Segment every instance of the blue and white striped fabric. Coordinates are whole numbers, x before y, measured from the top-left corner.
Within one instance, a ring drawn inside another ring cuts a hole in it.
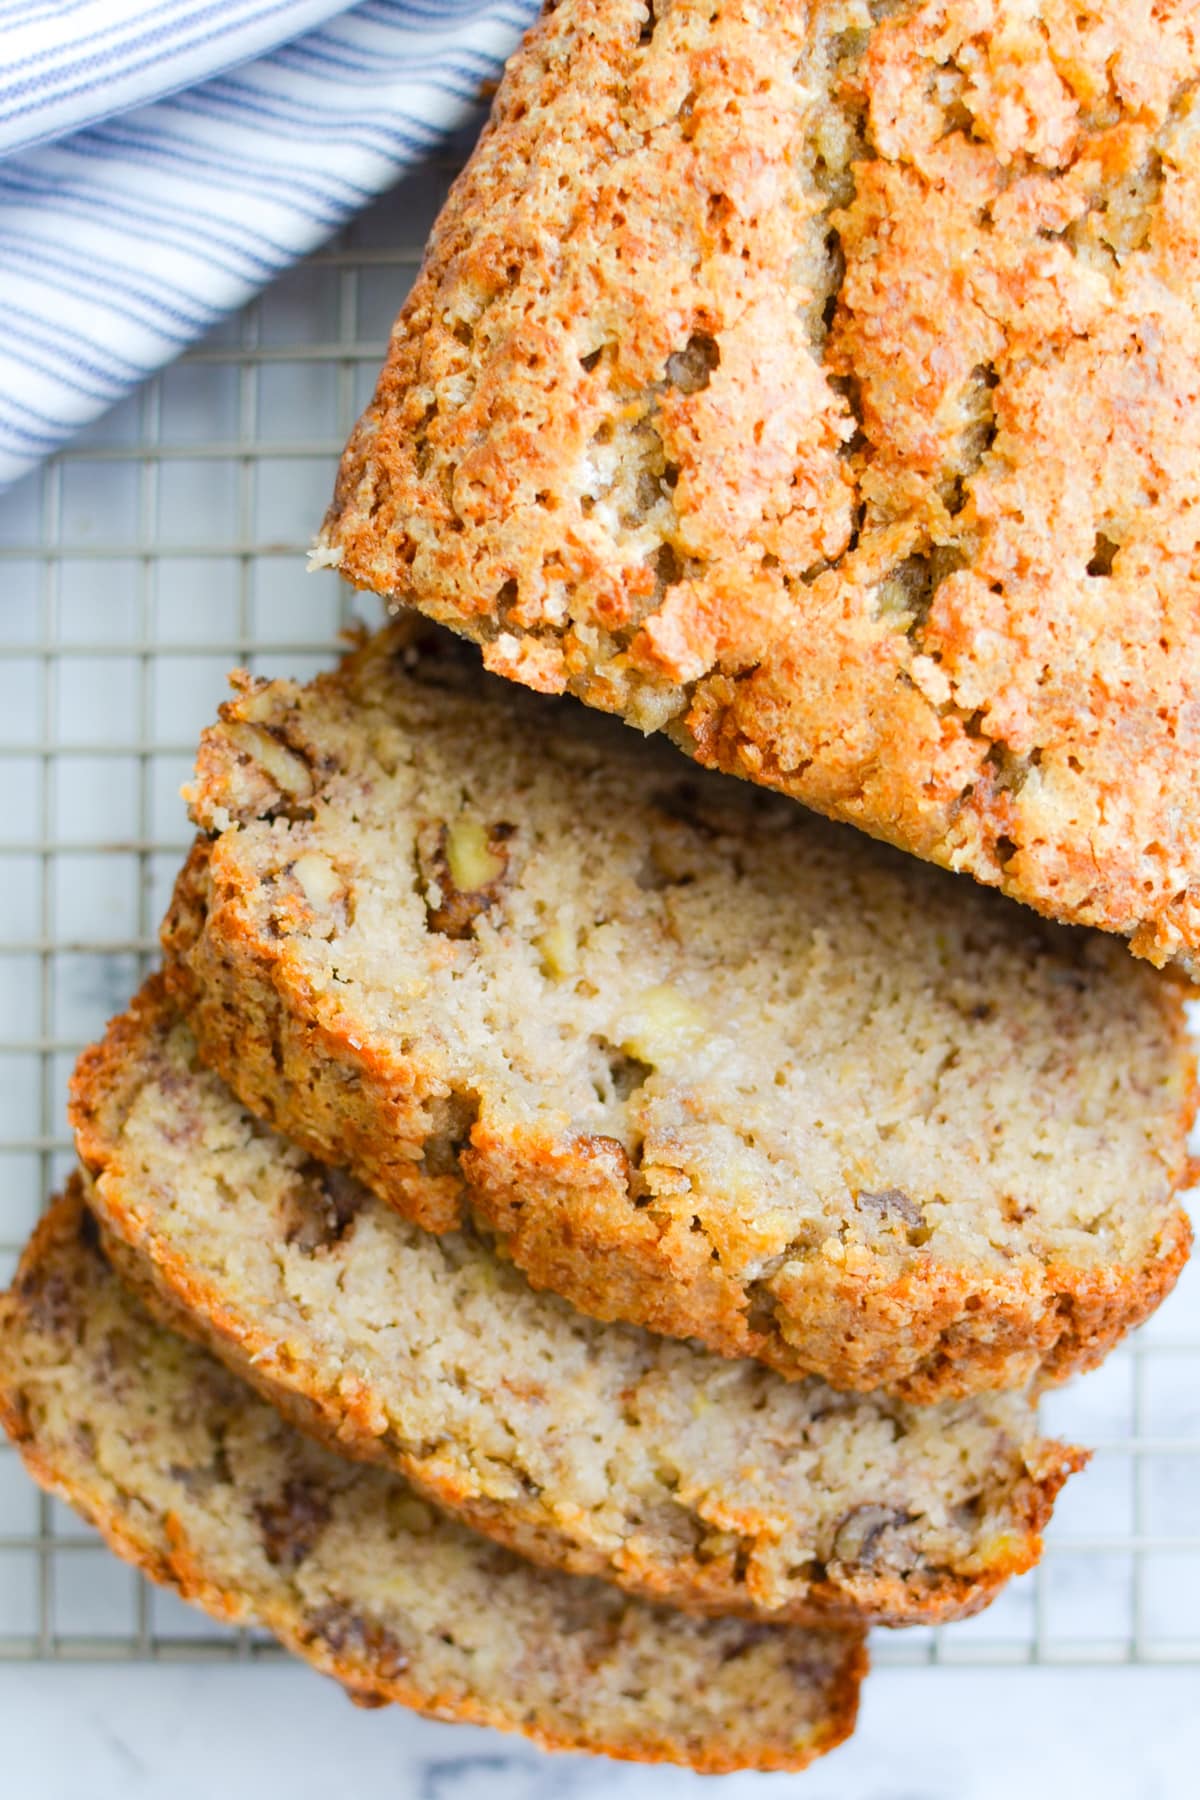
[[[12,481],[334,231],[450,131],[464,124],[537,8],[536,0],[369,0],[350,8],[333,0],[0,0],[0,486]]]

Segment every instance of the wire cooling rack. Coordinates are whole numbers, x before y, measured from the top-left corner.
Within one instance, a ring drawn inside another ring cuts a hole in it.
[[[155,953],[155,931],[190,833],[178,791],[232,666],[305,677],[332,661],[339,633],[356,615],[377,616],[328,572],[306,578],[301,559],[330,494],[335,458],[374,381],[388,329],[448,180],[449,164],[427,164],[351,229],[0,500],[0,1208],[0,1278],[7,1280],[23,1238],[72,1161],[64,1123],[65,1083],[77,1053],[125,1003]],[[876,1634],[878,1662],[1200,1662],[1200,1262],[1152,1323],[1100,1370],[1045,1403],[1047,1426],[1096,1447],[1095,1462],[1063,1495],[1042,1569],[1014,1584],[982,1618],[942,1630]],[[65,1509],[38,1496],[9,1447],[0,1448],[0,1657],[17,1658],[251,1657],[273,1653],[265,1639],[219,1628],[134,1577]]]

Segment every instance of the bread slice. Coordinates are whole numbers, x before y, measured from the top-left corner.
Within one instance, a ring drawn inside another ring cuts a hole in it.
[[[933,1401],[1092,1364],[1169,1290],[1187,1252],[1188,1223],[1173,1194],[1185,1174],[1193,1075],[1178,984],[1129,959],[1116,941],[1068,930],[718,775],[689,779],[680,758],[566,702],[555,705],[460,665],[445,639],[417,651],[386,631],[312,686],[248,680],[203,741],[191,806],[204,832],[180,880],[165,934],[169,980],[209,1061],[250,1108],[327,1162],[346,1166],[408,1217],[439,1231],[475,1217],[529,1276],[597,1317],[624,1319],[849,1388]]]
[[[487,130],[435,227],[419,279],[397,320],[375,396],[349,443],[317,558],[360,585],[411,604],[483,643],[490,667],[545,691],[569,690],[647,730],[663,729],[702,762],[748,776],[1059,917],[1127,935],[1140,955],[1200,967],[1200,638],[1195,515],[1200,496],[1200,169],[1193,0],[1032,8],[1025,0],[947,7],[911,0],[775,0],[725,8],[676,0],[557,0],[510,63]]]
[[[632,1760],[682,1762],[704,1771],[800,1768],[850,1735],[865,1661],[861,1632],[816,1632],[692,1618],[625,1598],[608,1585],[536,1569],[439,1515],[393,1474],[350,1464],[309,1443],[208,1355],[155,1325],[112,1276],[77,1194],[57,1202],[27,1248],[11,1293],[0,1299],[0,1417],[36,1480],[84,1514],[123,1558],[224,1621],[264,1623],[290,1648],[370,1704],[396,1701],[432,1716],[517,1730],[548,1747],[584,1749]]]
[[[814,1622],[845,1617],[897,1624],[936,1622],[980,1609],[1008,1577],[1032,1566],[1056,1492],[1083,1454],[1039,1437],[1030,1399],[1009,1394],[919,1408],[877,1396],[844,1397],[816,1379],[789,1384],[756,1363],[736,1362],[626,1326],[598,1324],[529,1285],[471,1234],[429,1235],[361,1188],[260,1127],[196,1056],[194,1041],[153,980],[79,1064],[71,1107],[81,1156],[94,1178],[86,1191],[115,1267],[165,1322],[197,1337],[297,1422],[347,1454],[388,1464],[474,1527],[532,1558],[694,1610]]]

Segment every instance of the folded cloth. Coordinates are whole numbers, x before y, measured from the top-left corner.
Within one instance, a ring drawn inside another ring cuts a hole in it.
[[[536,7],[536,0],[373,0],[351,7],[328,0],[0,0],[0,486],[11,482],[328,236],[454,129],[466,125]]]

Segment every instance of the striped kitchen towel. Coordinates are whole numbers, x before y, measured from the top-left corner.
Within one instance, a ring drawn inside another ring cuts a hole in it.
[[[0,0],[0,486],[14,480],[327,236],[478,109],[480,94],[537,10],[536,0],[278,0]]]

